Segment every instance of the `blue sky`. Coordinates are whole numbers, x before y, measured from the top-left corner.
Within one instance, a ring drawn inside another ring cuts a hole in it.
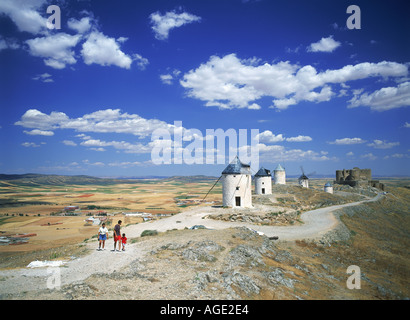
[[[239,0],[175,1],[93,1],[1,0],[0,8],[0,173],[19,173],[82,174],[100,176],[188,175],[199,174],[218,176],[230,160],[228,149],[222,163],[200,163],[188,164],[185,160],[179,165],[172,154],[172,164],[154,164],[152,157],[152,149],[164,145],[180,151],[194,141],[205,148],[206,130],[246,129],[250,143],[252,129],[258,129],[259,165],[272,170],[281,162],[289,174],[299,174],[302,165],[306,173],[334,174],[335,170],[354,167],[371,168],[374,175],[409,175],[410,89],[410,34],[409,7],[405,1],[354,1],[360,9],[360,29],[349,29],[347,25],[349,1],[243,1]],[[48,5],[58,5],[61,12],[61,29],[47,29]],[[171,132],[170,141],[153,141],[153,132],[159,129]],[[184,140],[178,144],[174,138],[175,121],[182,121]]]

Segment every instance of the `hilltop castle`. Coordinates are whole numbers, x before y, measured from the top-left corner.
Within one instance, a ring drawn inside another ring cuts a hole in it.
[[[358,186],[364,187],[369,186],[378,188],[384,191],[384,184],[379,182],[378,180],[372,180],[371,173],[371,169],[359,169],[357,166],[352,169],[346,170],[347,169],[340,170],[336,170],[336,179],[333,183],[339,184],[343,184],[348,185],[353,187]]]

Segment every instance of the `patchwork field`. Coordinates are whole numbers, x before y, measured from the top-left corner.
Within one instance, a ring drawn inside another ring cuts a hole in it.
[[[137,180],[128,183],[126,182],[108,186],[90,185],[40,186],[23,186],[10,183],[2,183],[0,187],[0,215],[8,214],[47,214],[60,213],[67,206],[79,206],[82,210],[93,209],[105,210],[112,213],[138,211],[153,213],[179,213],[182,207],[187,206],[202,199],[211,187],[214,181],[183,182],[171,180]],[[221,186],[216,186],[206,198],[206,202],[221,201]]]
[[[221,186],[217,185],[208,195],[203,204],[201,201],[217,179],[210,178],[186,180],[176,179],[118,181],[109,185],[92,184],[54,185],[54,181],[47,181],[45,185],[28,181],[0,181],[0,237],[27,234],[36,234],[27,238],[27,243],[12,245],[0,245],[0,256],[5,253],[9,256],[14,253],[48,249],[81,242],[88,238],[95,237],[98,232],[98,225],[93,225],[84,220],[91,216],[107,215],[107,225],[110,230],[120,218],[123,222],[123,226],[143,222],[143,217],[126,216],[127,213],[142,212],[150,214],[152,218],[159,218],[163,215],[172,215],[192,206],[201,205],[220,204],[221,198]],[[71,212],[63,211],[66,206],[78,206],[79,210]]]

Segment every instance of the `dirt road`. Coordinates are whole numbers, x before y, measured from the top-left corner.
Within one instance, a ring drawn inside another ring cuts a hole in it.
[[[235,209],[228,209],[208,207],[198,207],[193,209],[173,216],[168,218],[130,226],[124,229],[128,237],[137,237],[145,230],[156,230],[161,233],[168,230],[190,228],[195,225],[202,225],[210,229],[224,229],[232,227],[241,227],[245,226],[257,231],[262,232],[269,237],[278,236],[280,240],[320,239],[326,233],[334,228],[339,222],[332,213],[337,210],[345,207],[358,205],[364,202],[373,201],[377,201],[381,196],[380,194],[371,199],[313,210],[302,213],[300,219],[304,224],[292,226],[261,226],[250,223],[242,222],[229,222],[218,220],[203,218],[206,216],[216,214],[230,210],[235,213]]]

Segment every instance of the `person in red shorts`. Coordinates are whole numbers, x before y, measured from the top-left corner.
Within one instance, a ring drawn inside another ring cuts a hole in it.
[[[125,233],[123,233],[122,236],[121,241],[122,239],[122,251],[125,251],[125,244],[127,243],[127,239],[125,235]]]
[[[117,251],[120,251],[121,249],[121,245],[122,241],[121,238],[121,234],[120,230],[122,222],[120,219],[116,225],[115,224],[114,231],[114,235],[113,233],[114,241],[114,250],[112,251],[116,251],[116,247],[117,241],[118,243],[118,249]]]

